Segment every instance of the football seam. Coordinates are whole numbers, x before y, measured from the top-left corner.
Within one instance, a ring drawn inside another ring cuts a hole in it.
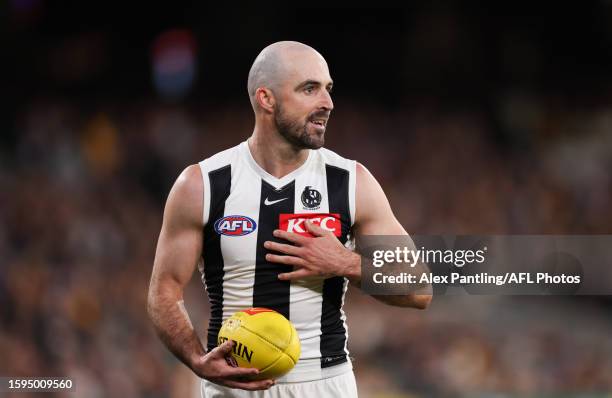
[[[283,355],[287,356],[288,357],[293,361],[291,357],[285,353],[280,351],[281,355],[279,355],[277,359],[263,369],[260,369],[260,372],[264,372],[272,367],[277,363],[279,362]],[[294,365],[295,367],[295,362]]]
[[[256,332],[249,328],[244,325],[241,325],[242,329],[243,328],[267,343],[277,351],[289,357],[294,364],[295,365],[296,363],[290,355],[286,354],[286,350],[282,350],[269,340]],[[291,337],[293,337],[293,328],[291,328]],[[274,360],[273,364],[277,362],[280,358],[280,357],[275,361]],[[289,342],[291,342],[291,338],[290,337]],[[272,365],[268,365],[268,367],[270,366]]]

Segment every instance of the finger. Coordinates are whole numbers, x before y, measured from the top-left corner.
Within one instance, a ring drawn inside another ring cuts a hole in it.
[[[222,367],[219,372],[220,377],[229,377],[236,378],[252,376],[257,375],[260,371],[256,368],[251,368],[233,367],[228,365],[227,367]]]
[[[267,379],[268,380],[254,381],[245,382],[230,380],[224,380],[222,383],[227,386],[233,388],[238,388],[251,391],[256,390],[264,390],[269,388],[275,384],[273,380]]]
[[[291,256],[287,255],[266,254],[266,261],[293,266],[297,266],[301,267],[304,266],[304,260],[298,257]]]
[[[309,238],[307,238],[298,234],[277,229],[273,231],[273,235],[278,238],[281,238],[293,243],[297,244],[301,246],[305,244]]]
[[[303,268],[296,271],[291,272],[287,273],[282,273],[278,275],[278,279],[281,280],[290,280],[303,279],[308,277],[315,276],[316,274],[306,269]]]
[[[284,244],[271,241],[266,241],[263,246],[267,249],[287,254],[291,255],[296,256],[301,252],[300,248],[292,245]]]
[[[209,354],[213,357],[217,358],[221,358],[226,356],[230,354],[232,350],[234,343],[232,340],[228,340],[223,343],[217,347],[212,350]]]
[[[316,237],[320,237],[328,235],[330,231],[324,229],[308,220],[306,220],[305,224],[307,229],[310,233]]]

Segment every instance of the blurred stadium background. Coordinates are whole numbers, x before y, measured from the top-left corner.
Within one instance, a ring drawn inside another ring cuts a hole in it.
[[[254,123],[245,87],[248,70],[259,50],[273,41],[291,39],[311,44],[327,58],[335,85],[335,108],[327,132],[327,147],[364,163],[381,182],[400,221],[410,233],[607,234],[612,230],[612,1],[493,6],[486,3],[421,2],[402,9],[284,9],[270,6],[257,9],[214,9],[201,5],[120,5],[97,1],[72,4],[39,0],[4,1],[0,26],[4,72],[0,156],[0,376],[70,376],[76,378],[78,397],[183,397],[196,389],[192,375],[167,352],[155,336],[145,311],[145,296],[165,199],[172,182],[184,167],[247,138]],[[437,296],[426,312],[386,307],[353,290],[346,301],[351,347],[361,397],[489,396],[612,396],[612,303],[608,297],[531,297]],[[200,336],[206,328],[208,304],[196,274],[185,299]]]

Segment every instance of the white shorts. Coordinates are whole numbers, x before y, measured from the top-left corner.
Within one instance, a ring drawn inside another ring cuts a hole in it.
[[[278,383],[267,390],[257,391],[249,391],[237,389],[233,389],[217,385],[206,380],[202,380],[201,387],[201,392],[202,398],[310,398],[314,397],[319,398],[334,398],[338,397],[347,398],[358,398],[356,382],[353,371],[351,371],[329,378],[305,382],[283,383]]]

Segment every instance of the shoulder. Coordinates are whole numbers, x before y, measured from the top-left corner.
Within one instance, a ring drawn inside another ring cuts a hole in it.
[[[177,178],[171,191],[189,199],[194,199],[203,193],[203,188],[201,168],[197,164],[192,164],[184,169]]]
[[[364,208],[365,207],[377,207],[388,201],[387,200],[386,196],[381,186],[375,178],[363,164],[356,162],[356,194],[358,207]]]
[[[356,173],[358,177],[358,178],[363,179],[363,178],[374,179],[373,175],[369,172],[369,171],[362,163],[358,162],[356,162]]]
[[[356,193],[357,215],[358,220],[362,220],[366,217],[378,214],[381,210],[385,209],[389,206],[387,198],[381,186],[375,178],[363,164],[356,162]]]
[[[387,197],[381,186],[368,169],[361,164],[357,163],[356,217],[357,233],[364,235],[405,235],[406,232],[394,215]]]
[[[201,170],[198,165],[194,164],[184,169],[179,175],[170,191],[166,204],[164,215],[164,222],[168,222],[184,224],[194,224],[200,226],[202,223],[202,206],[204,195],[204,187]]]
[[[357,189],[363,192],[367,192],[378,193],[382,192],[382,188],[378,182],[372,174],[362,163],[356,162],[356,171],[355,171],[357,183]]]
[[[215,154],[214,155],[199,162],[199,166],[203,174],[223,168],[234,163],[238,157],[241,149],[242,143],[232,147],[224,150]]]
[[[317,152],[322,161],[327,165],[347,170],[351,173],[355,173],[355,167],[356,161],[342,157],[337,153],[326,148],[320,148]]]

